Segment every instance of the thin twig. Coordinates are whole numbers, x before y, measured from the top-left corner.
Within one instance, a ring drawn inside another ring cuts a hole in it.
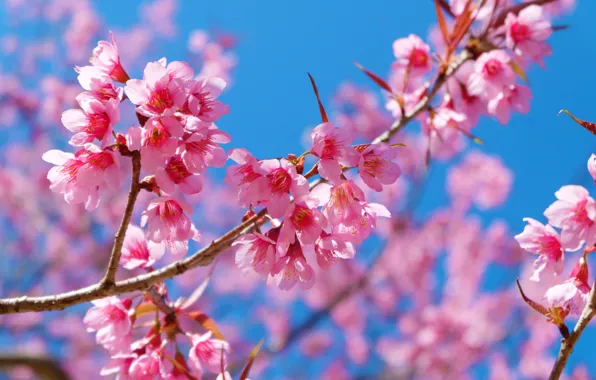
[[[555,363],[548,380],[555,380],[559,379],[572,352],[575,345],[579,339],[582,333],[596,313],[596,283],[595,283],[589,295],[589,299],[583,310],[577,323],[568,338],[563,338],[561,342],[561,346]]]
[[[0,299],[0,314],[20,313],[24,312],[60,310],[70,306],[109,296],[121,294],[146,289],[156,283],[179,275],[195,267],[209,265],[217,255],[226,250],[239,237],[266,223],[265,216],[268,210],[264,209],[257,214],[235,227],[219,238],[212,241],[210,245],[196,252],[192,255],[159,269],[123,281],[119,281],[108,287],[97,284],[88,287],[65,293],[40,297],[31,297],[25,296],[14,298]],[[389,129],[375,139],[372,143],[386,142],[408,123],[429,107],[433,98],[447,79],[453,75],[466,61],[472,58],[472,53],[465,49],[448,67],[443,73],[439,74],[433,86],[414,108],[412,112],[393,123]],[[322,181],[316,180],[311,183],[311,188]]]
[[[115,236],[114,244],[111,253],[110,258],[105,275],[100,284],[101,287],[110,287],[114,285],[115,278],[121,256],[123,244],[130,221],[138,195],[141,189],[139,184],[141,169],[141,161],[139,151],[131,151],[132,161],[132,179],[127,202],[120,226]]]

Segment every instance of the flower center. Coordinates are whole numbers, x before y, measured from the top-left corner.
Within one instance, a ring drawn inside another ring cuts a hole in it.
[[[170,178],[174,183],[178,184],[184,181],[188,177],[193,174],[187,169],[182,160],[180,155],[177,155],[170,158],[167,165],[165,169],[166,172]]]
[[[495,59],[490,59],[484,66],[484,73],[489,76],[494,76],[498,75],[501,71],[502,70],[502,66],[501,62]]]
[[[272,192],[277,193],[288,193],[290,189],[291,183],[291,177],[287,171],[282,168],[278,168],[273,171],[266,176],[269,180],[272,188]]]
[[[151,92],[151,96],[148,102],[149,107],[156,113],[161,114],[167,109],[173,107],[173,101],[170,93],[167,88],[158,88]]]
[[[516,44],[522,42],[529,40],[530,40],[531,36],[531,34],[529,26],[527,25],[516,22],[516,23],[512,24],[510,28],[511,37]]]
[[[416,48],[414,48],[410,56],[410,62],[413,67],[417,68],[421,68],[426,66],[428,61],[428,57],[426,51]]]

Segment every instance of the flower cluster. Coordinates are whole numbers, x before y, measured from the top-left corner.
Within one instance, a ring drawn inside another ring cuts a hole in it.
[[[541,302],[545,307],[534,307],[540,312],[545,315],[555,324],[561,327],[567,315],[579,315],[586,304],[591,287],[589,283],[588,267],[586,256],[595,250],[596,236],[596,202],[590,195],[587,189],[578,185],[565,185],[555,193],[557,200],[545,210],[544,215],[549,223],[545,225],[531,218],[524,218],[527,224],[522,233],[518,234],[516,238],[522,248],[531,253],[538,255],[534,263],[534,271],[529,280],[542,283],[548,287]],[[570,252],[584,250],[580,260],[574,267],[569,278],[563,280],[565,252]],[[588,161],[588,171],[596,182],[596,155],[592,155]]]
[[[110,297],[92,302],[94,306],[85,315],[84,322],[89,332],[96,332],[96,342],[110,353],[111,359],[100,371],[101,376],[114,376],[119,379],[153,379],[157,378],[170,379],[200,378],[205,371],[223,376],[227,373],[225,369],[230,348],[227,342],[214,336],[212,330],[201,334],[187,332],[183,334],[183,341],[177,339],[176,333],[182,333],[179,321],[191,321],[197,318],[198,313],[186,310],[190,305],[186,305],[172,309],[174,313],[156,319],[154,314],[159,312],[151,301],[138,303],[133,308],[133,299],[127,298]],[[133,340],[133,329],[147,326],[151,326],[143,338]],[[187,360],[180,350],[179,345],[189,346]],[[153,319],[153,323],[147,322]],[[215,334],[220,335],[216,330]]]
[[[393,184],[402,172],[395,161],[398,147],[383,143],[352,146],[353,137],[349,130],[335,127],[332,122],[324,122],[313,129],[311,136],[312,146],[301,158],[288,159],[258,160],[244,149],[232,149],[229,157],[237,163],[228,168],[226,182],[238,187],[238,203],[245,207],[265,206],[270,218],[276,218],[267,232],[255,232],[241,237],[232,244],[236,247],[236,262],[241,268],[251,270],[263,275],[282,289],[289,289],[299,282],[302,288],[310,288],[315,280],[316,273],[313,267],[315,261],[320,269],[325,270],[338,259],[349,259],[354,257],[355,251],[354,244],[360,243],[369,236],[379,217],[390,217],[389,211],[381,204],[368,202],[363,191],[355,181],[347,178],[343,172],[350,168],[357,168],[360,177],[365,185],[378,192],[383,191],[383,185]],[[305,155],[313,155],[319,159],[310,172],[302,176]],[[307,178],[317,172],[328,183],[321,183],[310,190]]]
[[[217,99],[227,84],[222,79],[215,77],[201,77],[195,80],[193,70],[187,63],[177,61],[167,64],[165,59],[147,64],[142,80],[129,78],[121,63],[115,38],[111,35],[111,41],[99,41],[90,60],[92,66],[76,67],[79,82],[84,90],[76,97],[80,108],[64,111],[61,123],[74,134],[69,143],[79,149],[74,155],[56,150],[48,151],[42,158],[55,165],[48,174],[52,190],[62,193],[67,203],[84,203],[88,210],[94,209],[99,205],[102,193],[118,189],[122,173],[119,169],[121,157],[139,152],[142,170],[147,176],[144,181],[152,186],[148,188],[159,196],[149,202],[141,218],[141,227],[147,225],[148,254],[138,248],[131,248],[121,259],[126,268],[147,267],[167,249],[176,256],[187,253],[189,239],[199,240],[199,233],[189,219],[192,209],[177,193],[196,194],[202,190],[202,176],[208,167],[223,167],[228,157],[219,144],[230,142],[230,137],[213,123],[228,112],[228,107]],[[126,98],[135,105],[140,125],[131,127],[124,133],[118,133],[113,129],[119,122],[119,106]],[[126,247],[133,247],[145,239],[137,228],[127,235]],[[126,83],[125,88],[117,87],[115,82]]]

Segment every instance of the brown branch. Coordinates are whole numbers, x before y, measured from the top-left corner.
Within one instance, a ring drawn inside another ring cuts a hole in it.
[[[582,333],[592,319],[596,314],[596,283],[595,283],[589,295],[589,299],[582,312],[577,323],[568,338],[563,338],[561,341],[561,346],[557,358],[548,380],[555,380],[559,379],[572,352],[575,345],[579,339]]]
[[[70,376],[63,369],[58,362],[49,358],[26,354],[0,354],[0,370],[7,370],[16,367],[22,366],[30,368],[42,379],[51,380],[69,380]]]
[[[216,256],[231,246],[236,239],[257,227],[265,224],[267,210],[263,209],[258,213],[232,229],[217,239],[212,241],[210,245],[196,252],[192,255],[157,270],[122,281],[118,281],[111,286],[104,286],[100,283],[88,287],[65,293],[40,297],[31,297],[25,296],[14,298],[0,299],[0,314],[20,313],[24,312],[60,310],[70,306],[110,296],[146,289],[156,283],[179,275],[197,266],[208,266]],[[465,62],[473,57],[471,51],[465,50],[454,59],[444,72],[439,75],[431,88],[426,95],[414,108],[412,112],[393,123],[389,129],[375,139],[372,143],[386,142],[407,124],[429,107],[433,98],[447,79],[453,75]],[[319,179],[312,182],[310,186],[312,188],[323,181]]]
[[[123,244],[137,198],[141,188],[139,183],[141,170],[141,159],[139,151],[134,151],[130,153],[132,157],[132,179],[127,202],[120,226],[115,236],[114,244],[111,253],[110,258],[105,275],[100,284],[101,287],[107,288],[113,286],[122,251]]]

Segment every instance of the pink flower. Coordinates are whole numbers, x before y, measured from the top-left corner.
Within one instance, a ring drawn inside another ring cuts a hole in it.
[[[320,235],[323,229],[327,227],[327,221],[323,214],[316,208],[310,206],[303,202],[295,201],[289,205],[284,217],[277,243],[277,255],[281,256],[285,254],[289,246],[297,239],[304,245],[313,244]]]
[[[393,49],[396,60],[393,67],[397,68],[409,70],[409,74],[415,77],[423,75],[429,72],[432,67],[432,61],[430,55],[430,47],[418,36],[412,34],[407,37],[396,40],[393,44]]]
[[[324,214],[328,221],[333,225],[338,225],[342,223],[351,224],[355,219],[359,218],[362,212],[362,206],[361,202],[365,202],[365,196],[362,190],[351,180],[343,181],[337,185],[331,187],[329,199],[323,209]]]
[[[75,67],[75,71],[79,74],[77,78],[80,84],[88,92],[85,92],[86,96],[93,97],[105,104],[107,102],[111,99],[116,99],[121,102],[123,95],[123,89],[114,86],[111,78],[96,67],[94,66],[85,66],[83,67]]]
[[[493,98],[500,92],[507,88],[515,82],[515,74],[509,64],[511,59],[505,51],[501,50],[492,50],[492,51],[484,53],[474,62],[474,70],[468,80],[468,92],[472,95],[481,95],[489,99]]]
[[[160,189],[168,193],[172,193],[175,189],[175,186],[178,185],[181,191],[186,194],[195,194],[200,192],[203,188],[201,177],[200,175],[191,173],[187,168],[180,155],[175,155],[169,158],[168,158],[164,166],[156,170],[155,175]]]
[[[255,157],[250,154],[246,149],[240,148],[230,149],[229,157],[239,165],[231,165],[226,170],[225,182],[230,185],[234,185],[238,187],[238,201],[240,206],[245,207],[252,203],[258,201],[259,196],[268,190],[267,183],[262,181],[256,180],[264,176],[258,172],[258,162]]]
[[[93,54],[90,60],[91,64],[115,80],[122,83],[126,83],[129,78],[127,74],[121,65],[116,42],[113,33],[110,31],[110,36],[111,42],[105,41],[99,41],[97,47],[93,50]]]
[[[160,243],[166,245],[172,254],[177,255],[182,255],[186,253],[188,249],[188,240],[191,239],[198,241],[200,235],[190,220],[186,213],[192,213],[192,207],[185,202],[166,196],[162,196],[152,200],[141,216],[141,228],[148,224],[147,239],[150,240],[149,247],[154,243]]]
[[[290,202],[289,193],[297,200],[302,199],[308,195],[308,181],[301,175],[297,174],[295,166],[285,159],[271,159],[267,160],[259,161],[257,165],[257,172],[263,176],[255,180],[261,182],[254,187],[261,192],[254,196],[267,207],[269,215],[274,218],[281,217],[288,209]]]
[[[288,248],[284,256],[280,257],[276,262],[271,273],[273,282],[282,290],[290,290],[298,281],[302,289],[309,289],[314,285],[315,275],[313,268],[307,262],[303,250],[312,253],[308,256],[312,257],[313,245],[302,246],[299,241],[294,241]]]
[[[65,111],[62,115],[61,121],[66,128],[75,134],[70,141],[70,145],[79,146],[93,142],[94,139],[101,141],[103,147],[107,146],[112,136],[112,132],[113,126],[119,122],[119,109],[118,111],[119,100],[115,99],[111,99],[104,103],[86,93],[82,93],[77,96],[77,100],[82,109],[72,109]]]
[[[570,315],[580,315],[585,305],[588,300],[588,296],[591,289],[588,283],[588,266],[583,255],[579,262],[572,271],[570,278],[561,284],[553,286],[546,291],[545,298],[550,305],[557,307],[561,307],[568,311]]]
[[[360,175],[363,180],[369,187],[378,192],[382,191],[382,184],[386,185],[393,184],[402,173],[397,163],[393,162],[396,157],[396,152],[395,148],[383,143],[368,145],[361,154],[358,169]]]
[[[534,273],[530,280],[539,281],[541,272],[548,269],[552,271],[557,275],[561,273],[564,267],[564,258],[563,254],[564,250],[561,244],[557,231],[549,225],[546,226],[535,220],[530,218],[524,218],[523,220],[528,223],[523,232],[515,236],[521,248],[528,251],[539,255],[538,259],[534,262]]]
[[[213,373],[220,373],[221,366],[222,354],[224,355],[224,368],[226,365],[226,353],[228,353],[230,348],[228,343],[222,340],[212,338],[212,332],[208,332],[202,335],[194,334],[190,335],[190,338],[192,346],[189,353],[189,364],[196,372],[200,376],[202,375],[204,366]]]
[[[323,232],[316,242],[314,247],[317,259],[317,263],[321,269],[327,270],[337,259],[352,259],[355,255],[355,247],[350,243],[346,242],[339,236]]]
[[[537,5],[531,5],[521,10],[517,16],[515,13],[508,13],[505,22],[506,44],[507,48],[514,50],[517,55],[526,56],[535,61],[541,63],[544,56],[550,55],[551,51],[550,47],[544,41],[550,37],[552,31],[550,22],[544,16],[542,7]]]
[[[50,189],[55,192],[62,193],[66,202],[70,204],[84,203],[87,210],[95,209],[99,204],[99,189],[106,186],[118,190],[120,179],[118,155],[110,151],[104,151],[92,144],[86,144],[84,148],[73,154],[55,150],[51,150],[43,154],[42,159],[47,162],[56,165],[48,173],[47,177],[51,184]]]
[[[353,138],[351,134],[348,130],[334,127],[333,123],[327,122],[319,125],[315,127],[311,135],[312,141],[312,146],[311,151],[315,156],[320,158],[318,165],[318,171],[322,177],[333,182],[339,182],[342,172],[341,165],[349,167],[355,166],[358,162],[358,154],[351,146]]]
[[[511,110],[524,114],[528,113],[530,109],[530,105],[529,102],[532,98],[531,90],[525,86],[517,84],[513,84],[499,93],[492,99],[488,103],[487,107],[489,114],[494,115],[501,124],[508,124]]]
[[[226,87],[226,83],[223,79],[215,77],[209,77],[196,81],[190,90],[188,97],[188,108],[192,114],[204,122],[213,122],[229,112],[229,108],[220,101],[216,99]]]
[[[125,90],[126,94],[133,104],[137,105],[137,111],[143,115],[148,117],[166,115],[171,115],[186,102],[186,92],[184,86],[184,81],[176,76],[174,71],[170,72],[161,62],[151,62],[146,65],[144,72],[143,80],[131,79],[126,82]]]
[[[274,229],[269,231],[264,235],[259,233],[247,234],[237,239],[231,246],[236,247],[235,257],[235,261],[239,268],[245,270],[253,270],[257,273],[267,275],[272,269],[275,259],[275,248],[277,237],[279,233],[279,229]]]
[[[132,144],[129,148],[135,150],[140,149],[142,166],[146,170],[152,173],[159,167],[163,166],[166,158],[174,155],[178,146],[179,139],[184,134],[184,130],[179,122],[173,117],[165,116],[167,117],[160,117],[150,118],[145,124],[143,128],[129,130],[130,139]]]
[[[223,144],[228,143],[232,140],[228,134],[218,129],[215,125],[211,124],[210,126],[197,130],[180,145],[177,151],[181,156],[188,169],[194,173],[203,173],[209,167],[215,167],[220,168],[224,166],[228,157],[225,152],[218,144]]]
[[[127,230],[122,249],[122,255],[119,263],[125,268],[129,270],[137,268],[146,268],[151,266],[157,260],[163,256],[164,251],[162,246],[158,245],[153,245],[149,249],[143,230],[137,226],[129,225]]]
[[[578,249],[584,241],[588,245],[594,244],[596,237],[595,225],[594,221],[596,217],[596,203],[585,188],[575,185],[568,185],[563,187],[554,194],[559,199],[549,206],[544,213],[551,225],[562,229],[561,234],[561,241],[564,246],[568,246],[572,251]]]
[[[587,163],[588,170],[593,179],[595,184],[596,184],[596,155],[592,154]]]
[[[153,379],[157,378],[160,374],[161,362],[167,359],[163,358],[158,350],[152,350],[141,355],[132,362],[129,369],[129,373],[132,379]]]
[[[391,217],[391,214],[387,208],[380,204],[362,202],[363,207],[362,214],[350,224],[341,224],[334,228],[334,233],[340,236],[347,242],[360,243],[369,236],[376,224],[378,217]]]
[[[139,355],[133,354],[118,354],[112,356],[109,362],[101,369],[100,374],[102,376],[109,376],[116,375],[116,380],[125,380],[130,379],[130,367],[133,362]]]
[[[121,301],[118,297],[114,296],[92,301],[95,306],[88,310],[83,320],[86,325],[89,332],[97,331],[96,340],[98,344],[100,344],[114,352],[118,351],[127,347],[121,346],[122,342],[127,342],[132,326],[128,313],[133,301],[129,299],[125,299]]]

